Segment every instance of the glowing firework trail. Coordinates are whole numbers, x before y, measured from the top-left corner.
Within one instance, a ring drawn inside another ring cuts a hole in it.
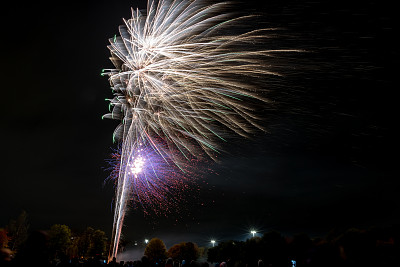
[[[289,50],[262,50],[253,44],[265,37],[270,29],[256,30],[243,33],[226,33],[237,28],[239,22],[250,16],[235,18],[222,12],[228,3],[205,4],[201,1],[167,0],[153,1],[149,0],[146,17],[138,10],[132,10],[132,19],[124,20],[125,24],[119,27],[120,35],[110,39],[111,60],[116,69],[105,69],[102,75],[108,75],[115,98],[109,99],[111,112],[103,117],[121,120],[121,124],[115,129],[114,136],[122,142],[122,146],[116,192],[113,237],[112,257],[116,255],[127,203],[132,196],[136,198],[134,188],[141,179],[149,183],[142,168],[149,163],[145,155],[145,151],[154,151],[167,162],[171,162],[183,170],[182,160],[198,155],[202,150],[213,159],[218,152],[218,140],[225,140],[229,131],[245,137],[255,128],[261,128],[258,123],[259,119],[252,108],[243,99],[253,101],[259,98],[254,84],[248,81],[256,80],[262,75],[276,75],[262,62],[266,58],[271,58],[275,53]],[[156,189],[150,185],[146,187],[148,197]],[[224,29],[228,30],[223,34]]]
[[[145,214],[166,214],[172,211],[176,211],[181,209],[182,200],[185,199],[185,194],[187,189],[194,190],[192,180],[196,178],[196,173],[191,173],[193,162],[197,162],[196,159],[192,159],[184,164],[185,174],[169,159],[161,156],[150,147],[143,147],[137,150],[135,154],[131,157],[127,166],[122,166],[122,146],[120,145],[112,154],[112,159],[108,160],[111,172],[109,179],[117,183],[117,193],[124,194],[124,196],[118,195],[116,197],[117,201],[123,197],[127,200],[132,200],[132,204],[142,207]],[[120,203],[116,203],[115,220],[113,239],[119,240],[121,234],[121,230],[128,201],[120,201]],[[120,179],[121,169],[126,173],[125,179]],[[158,147],[163,145],[162,140],[157,140]],[[113,250],[118,251],[118,242]],[[191,191],[191,196],[195,193]],[[120,182],[124,183],[118,186]]]

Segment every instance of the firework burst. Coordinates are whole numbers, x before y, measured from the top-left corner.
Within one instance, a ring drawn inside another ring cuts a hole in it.
[[[165,0],[155,1],[149,0],[145,16],[138,10],[132,10],[132,17],[124,22],[119,28],[120,35],[110,39],[109,48],[114,69],[105,69],[102,74],[108,76],[115,97],[110,100],[110,112],[103,117],[120,120],[121,124],[115,130],[114,137],[122,143],[116,175],[116,199],[114,221],[112,256],[116,256],[122,224],[128,200],[133,197],[140,202],[158,203],[163,201],[161,192],[167,192],[175,180],[166,178],[173,174],[160,174],[161,170],[152,159],[156,157],[167,163],[185,171],[185,162],[204,153],[210,158],[215,159],[220,150],[219,143],[232,133],[245,137],[254,130],[263,128],[258,124],[260,120],[250,102],[266,100],[261,98],[253,81],[258,80],[260,76],[276,75],[263,60],[272,57],[277,53],[289,50],[261,49],[255,43],[265,39],[271,29],[256,30],[238,33],[236,26],[251,16],[237,18],[223,12],[229,3],[206,4],[202,1],[177,0],[173,1]]]
[[[145,215],[167,215],[171,212],[175,212],[181,210],[185,205],[186,193],[190,191],[192,193],[199,190],[196,182],[201,176],[196,168],[199,163],[198,159],[193,157],[185,162],[183,168],[185,172],[178,168],[171,160],[167,160],[149,147],[144,147],[133,155],[128,166],[121,166],[121,156],[122,148],[119,144],[111,155],[111,159],[107,160],[109,167],[110,174],[107,180],[115,183],[116,187],[118,186],[118,180],[121,169],[125,170],[127,182],[127,190],[131,192],[129,201],[134,209],[141,208]],[[161,145],[162,141],[157,143]],[[195,195],[191,194],[192,198]]]

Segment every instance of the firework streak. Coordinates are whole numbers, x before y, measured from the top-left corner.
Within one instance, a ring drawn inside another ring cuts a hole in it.
[[[204,153],[214,160],[220,149],[218,144],[231,134],[246,136],[254,130],[260,128],[259,121],[250,103],[261,100],[256,86],[250,81],[266,75],[278,75],[268,69],[265,59],[273,57],[276,53],[290,50],[271,50],[259,49],[254,44],[265,38],[272,29],[253,30],[242,33],[234,32],[237,26],[251,16],[235,18],[223,11],[230,3],[205,4],[201,1],[148,1],[147,15],[143,15],[139,10],[132,10],[132,17],[119,27],[120,35],[110,39],[109,49],[115,69],[104,69],[102,75],[108,75],[114,95],[114,99],[109,99],[111,112],[102,117],[120,120],[121,124],[115,130],[114,137],[122,142],[117,173],[112,249],[110,257],[116,256],[123,222],[128,200],[134,198],[140,202],[159,203],[163,201],[164,191],[168,191],[169,185],[175,186],[171,179],[160,177],[159,162],[172,165],[185,172],[185,162]]]

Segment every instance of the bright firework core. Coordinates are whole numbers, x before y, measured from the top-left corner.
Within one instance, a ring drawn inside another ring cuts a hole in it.
[[[130,169],[130,173],[134,175],[135,177],[141,172],[142,172],[145,161],[143,157],[139,156],[135,158],[132,165],[131,165],[129,169]]]

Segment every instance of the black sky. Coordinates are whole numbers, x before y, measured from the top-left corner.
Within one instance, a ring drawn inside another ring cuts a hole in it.
[[[265,82],[271,89],[270,96],[277,104],[278,110],[265,112],[268,132],[255,135],[253,140],[235,139],[226,147],[229,152],[214,169],[216,174],[204,175],[200,198],[189,201],[190,212],[166,218],[146,217],[139,211],[128,215],[124,232],[128,239],[141,240],[145,237],[166,236],[206,243],[211,238],[247,238],[250,226],[265,231],[276,229],[288,234],[306,232],[312,235],[324,234],[333,228],[384,226],[400,223],[397,160],[397,137],[394,132],[398,119],[396,89],[398,71],[397,28],[394,24],[394,8],[379,1],[365,1],[358,3],[347,1],[264,1],[260,4],[253,0],[236,7],[249,14],[261,13],[264,24],[285,28],[285,36],[270,44],[308,50],[293,59],[285,77]],[[28,212],[32,229],[46,229],[57,222],[78,230],[91,226],[102,229],[111,236],[113,188],[111,184],[103,185],[108,173],[103,170],[113,146],[112,133],[117,121],[100,120],[108,107],[104,99],[112,96],[106,77],[100,76],[101,69],[112,66],[108,59],[107,40],[114,35],[123,18],[129,18],[131,6],[145,7],[144,1],[36,1],[14,1],[3,9],[1,83],[3,98],[1,122],[2,159],[0,197],[1,209],[0,228],[24,209]]]

